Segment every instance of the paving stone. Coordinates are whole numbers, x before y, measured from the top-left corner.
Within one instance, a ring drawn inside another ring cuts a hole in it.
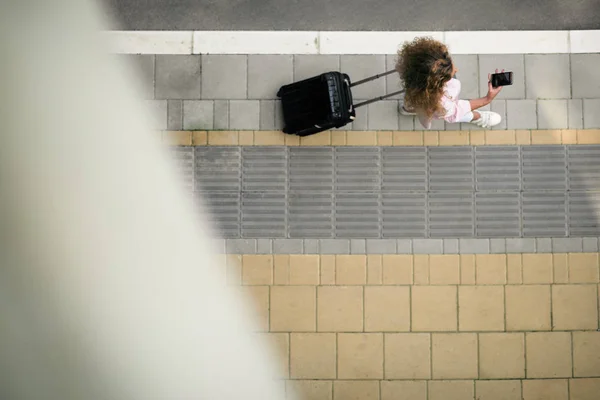
[[[303,239],[273,239],[273,254],[301,254],[304,252],[303,245]]]
[[[413,254],[443,254],[443,239],[413,239]]]
[[[536,249],[537,253],[552,253],[552,242],[551,238],[537,238],[536,241]]]
[[[600,74],[598,74],[598,67],[600,64],[600,54],[571,54],[571,71],[572,93],[572,98],[600,98]]]
[[[293,82],[293,55],[248,55],[248,99],[273,99],[277,98],[276,94],[280,87]]]
[[[417,121],[415,116],[407,116],[403,115],[398,112],[398,122],[399,130],[404,131],[409,131],[416,130],[416,125],[414,124],[418,124],[418,130],[421,130],[420,123]]]
[[[442,131],[446,129],[445,125],[445,121],[442,119],[433,119],[431,125],[431,130],[435,130]],[[416,127],[421,125],[417,118],[414,124],[417,124]],[[415,130],[420,130],[416,128],[415,128]]]
[[[368,106],[363,106],[355,109],[356,111],[356,116],[354,121],[350,124],[340,128],[342,130],[347,130],[364,131],[368,130],[369,114],[369,109],[370,105],[366,105]],[[363,100],[357,99],[359,100],[353,100],[355,104]]]
[[[271,239],[257,239],[257,254],[272,254],[273,252],[273,244]]]
[[[461,83],[461,87],[460,98],[468,100],[478,98],[482,96],[479,92],[479,75],[477,55],[454,55],[452,58],[455,65],[458,69],[457,78]],[[482,94],[484,95],[488,92],[487,92]]]
[[[350,254],[350,241],[347,239],[320,239],[319,246],[320,254]]]
[[[350,242],[350,254],[366,254],[367,249],[366,240],[364,239],[351,239]]]
[[[212,130],[214,127],[214,105],[213,101],[205,100],[185,100],[183,103],[183,130]]]
[[[600,99],[583,99],[583,108],[584,116],[583,120],[584,128],[600,128]]]
[[[459,240],[457,239],[443,239],[443,253],[446,254],[459,254]]]
[[[229,100],[214,100],[214,129],[219,130],[229,130]]]
[[[384,78],[386,86],[386,93],[391,93],[402,89],[403,87],[398,73],[395,73],[388,75]],[[386,67],[385,71],[389,71],[395,69],[397,59],[398,55],[386,55]],[[399,94],[388,98],[391,99],[400,99],[404,94]]]
[[[275,130],[275,104],[276,100],[260,100],[260,118],[259,122],[260,130]]]
[[[326,72],[335,71],[340,71],[340,57],[337,55],[295,55],[293,63],[293,78],[295,82],[316,76]]]
[[[366,239],[366,254],[397,254],[397,240],[393,239]]]
[[[537,105],[538,129],[564,129],[568,127],[568,119],[567,100],[538,100]]]
[[[490,239],[490,253],[495,254],[502,254],[506,253],[506,241],[504,238],[498,239],[500,238],[494,238]]]
[[[227,253],[232,254],[255,254],[257,250],[257,243],[256,239],[226,239],[226,249]]]
[[[120,55],[120,57],[124,57],[132,66],[135,74],[139,77],[139,80],[142,86],[142,95],[144,99],[154,99],[155,71],[155,55],[132,55],[128,54],[126,55]]]
[[[368,110],[368,130],[398,130],[398,102],[394,100],[385,100],[374,103],[372,103],[367,106]]]
[[[567,99],[571,97],[570,64],[569,54],[547,54],[543,55],[537,54],[529,54],[525,56],[525,77],[526,97],[529,99]]]
[[[381,73],[385,71],[385,55],[342,55],[340,58],[340,68],[341,72],[348,74],[354,83],[365,78]],[[354,97],[367,99],[379,96],[385,93],[385,79],[379,79],[354,87],[352,91]]]
[[[258,100],[231,100],[229,104],[229,125],[230,129],[249,130],[258,130],[260,126],[260,105]]]
[[[284,125],[283,115],[282,106],[280,101],[275,101],[275,130],[279,130],[283,129]]]
[[[168,100],[167,103],[167,130],[183,130],[183,104],[182,100]]]
[[[199,99],[201,94],[201,56],[197,55],[156,55],[155,99]]]
[[[496,100],[491,103],[491,111],[498,113],[501,116],[502,120],[499,124],[491,128],[494,130],[503,130],[507,129],[506,116],[506,101],[504,100]]]
[[[536,249],[535,248],[535,239],[531,238],[506,238],[506,253],[534,253]]]
[[[522,54],[508,55],[503,55],[479,55],[479,83],[481,96],[486,96],[488,88],[488,74],[494,73],[495,69],[509,71],[513,71],[513,84],[503,88],[496,98],[499,99],[525,99],[525,76],[524,57]]]
[[[167,100],[146,100],[145,103],[148,111],[150,115],[150,129],[159,130],[163,130],[167,129],[167,110]]]
[[[451,123],[445,122],[445,130],[450,131],[457,131],[461,130],[461,124],[459,123]]]
[[[396,247],[397,249],[397,254],[411,254],[413,253],[412,244],[412,240],[410,239],[397,239]]]
[[[568,114],[568,125],[569,129],[583,129],[583,103],[582,99],[569,99],[567,104]]]
[[[535,100],[507,100],[507,129],[537,129],[537,105]]]
[[[307,254],[318,254],[319,252],[319,240],[317,239],[304,239],[304,253]]]
[[[247,99],[247,56],[243,55],[204,55],[202,58],[202,99]]]
[[[459,250],[460,254],[490,254],[490,243],[489,239],[459,239]]]
[[[587,238],[582,238],[583,242],[583,252],[598,252],[599,248],[598,242],[598,238],[594,237],[585,237]]]
[[[582,252],[583,248],[583,242],[582,238],[552,238],[552,252],[557,253]]]

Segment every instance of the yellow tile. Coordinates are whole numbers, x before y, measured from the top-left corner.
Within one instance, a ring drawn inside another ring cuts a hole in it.
[[[323,286],[318,287],[317,324],[318,331],[339,332],[355,332],[363,330],[363,288],[356,286]]]
[[[573,351],[574,373],[574,377],[600,377],[600,331],[591,331],[589,332],[573,332]]]
[[[424,143],[425,146],[438,146],[439,144],[439,132],[437,131],[423,131],[423,135]]]
[[[371,380],[369,381],[348,381],[336,380],[334,383],[334,395],[333,400],[379,400],[379,382]]]
[[[273,255],[273,283],[276,285],[288,285],[290,282],[289,278],[290,278],[289,266],[290,264],[290,255],[278,255]]]
[[[522,258],[521,254],[507,254],[507,284],[523,284],[523,273]]]
[[[367,255],[367,284],[372,285],[378,285],[383,283],[383,276],[382,255]]]
[[[413,255],[383,255],[383,284],[413,284]]]
[[[192,146],[192,132],[188,131],[163,131],[163,141],[169,145],[176,146]]]
[[[502,381],[475,381],[476,400],[522,400],[521,393],[521,382],[517,380],[506,380]]]
[[[383,334],[379,333],[340,333],[338,336],[338,379],[383,379]]]
[[[320,285],[335,285],[335,255],[320,255]]]
[[[286,388],[287,400],[296,400],[297,398],[313,400],[332,400],[333,384],[331,381],[315,380],[290,380],[286,382]]]
[[[421,146],[424,144],[423,139],[423,131],[393,131],[393,146]]]
[[[367,257],[364,255],[336,255],[336,285],[362,285],[366,284],[366,271]]]
[[[227,259],[226,270],[227,270],[226,274],[227,284],[230,285],[241,285],[242,281],[242,255],[229,255]]]
[[[192,145],[197,146],[204,146],[208,144],[208,132],[206,131],[193,131],[192,134]]]
[[[424,381],[391,381],[387,380],[385,381],[381,381],[381,400],[427,400],[427,383]]]
[[[242,130],[244,131],[239,131],[238,136],[238,144],[242,146],[252,146],[254,143],[254,132],[252,131]]]
[[[572,373],[571,340],[571,334],[568,332],[531,332],[525,334],[526,344],[526,364],[527,378],[553,378],[570,377]]]
[[[270,297],[270,331],[275,332],[311,331],[315,331],[316,294],[314,286],[271,286]]]
[[[441,284],[443,285],[460,284],[460,259],[459,255],[430,255],[429,260],[430,284],[435,285]]]
[[[290,376],[294,379],[332,379],[336,377],[336,335],[332,333],[292,333],[290,336]]]
[[[524,284],[545,284],[545,283],[549,284],[553,282],[553,261],[552,254],[523,254],[522,259],[523,267],[522,265],[523,281]]]
[[[393,144],[393,135],[392,131],[378,131],[377,134],[377,142],[378,146],[392,146]]]
[[[600,273],[598,259],[598,253],[568,253],[569,279],[570,283],[598,283]]]
[[[523,400],[568,400],[568,381],[565,379],[557,379],[553,380],[522,380]]]
[[[552,304],[553,328],[557,330],[573,330],[598,329],[598,308],[597,285],[554,285],[552,288]]]
[[[468,254],[470,255],[460,255],[461,283],[463,285],[471,285],[476,283],[476,274],[475,259],[475,255]]]
[[[586,379],[571,379],[569,383],[569,389],[571,396],[572,400],[598,400],[598,393],[600,393],[600,378],[588,378]]]
[[[352,146],[377,146],[377,131],[347,131],[346,135],[347,139],[347,145]]]
[[[374,331],[378,332],[391,331],[410,331],[410,290],[408,286],[367,286],[365,289],[365,331]]]
[[[557,144],[557,145],[562,143],[562,135],[560,130],[533,130],[531,133],[532,144]]]
[[[562,142],[562,144],[577,144],[577,131],[573,129],[574,130],[561,130]]]
[[[550,290],[550,286],[546,285],[533,285],[515,286],[509,285],[505,287],[506,305],[506,331],[526,331],[551,330],[550,317],[551,312],[550,307],[551,303]]]
[[[457,331],[457,290],[456,286],[412,286],[411,305],[412,331]]]
[[[245,285],[269,285],[273,283],[273,255],[243,255],[242,260],[242,283]]]
[[[265,341],[276,358],[276,369],[274,379],[285,379],[289,378],[289,333],[258,333],[259,337]]]
[[[429,284],[429,255],[413,255],[413,278],[414,284],[419,285],[424,285]]]
[[[479,335],[479,357],[480,379],[494,379],[525,378],[525,341],[523,333],[483,333]]]
[[[430,333],[391,333],[385,335],[385,379],[431,379],[430,352]]]
[[[600,129],[577,129],[577,144],[600,144]]]
[[[459,331],[504,331],[504,288],[501,286],[460,286],[458,292],[459,300]]]
[[[346,146],[347,144],[347,133],[346,131],[338,130],[333,130],[331,133],[331,145],[334,146]]]
[[[470,131],[469,132],[470,139],[470,143],[472,146],[481,145],[485,145],[485,131],[481,130],[472,130]]]
[[[307,136],[300,137],[300,146],[327,146],[331,145],[331,131],[323,131],[318,133]]]
[[[531,131],[529,130],[516,130],[516,144],[519,145],[527,145],[531,144]]]
[[[320,276],[319,267],[319,255],[290,255],[289,272],[289,283],[292,285],[318,285],[320,281],[319,274]]]
[[[514,130],[485,130],[485,141],[487,145],[512,145],[516,144],[516,136]]]
[[[442,146],[469,145],[469,131],[440,131],[439,136],[439,145]]]
[[[429,400],[469,400],[474,398],[474,386],[473,381],[464,381],[429,381],[428,384]]]
[[[254,144],[263,146],[268,145],[273,145],[282,146],[285,144],[286,134],[280,131],[254,131]]]
[[[432,379],[468,379],[477,378],[478,374],[477,346],[477,334],[471,333],[432,333]]]
[[[483,285],[490,284],[506,284],[506,272],[507,260],[505,254],[476,254],[476,274],[477,284]]]
[[[300,137],[296,135],[288,134],[284,134],[285,136],[284,138],[286,147],[287,146],[299,146],[300,144]]]
[[[569,272],[567,254],[553,254],[554,283],[569,283]]]
[[[208,145],[238,145],[238,141],[239,135],[238,131],[208,131]]]
[[[253,315],[256,328],[260,331],[269,331],[269,286],[247,286],[242,288],[245,296],[254,307],[255,314]]]

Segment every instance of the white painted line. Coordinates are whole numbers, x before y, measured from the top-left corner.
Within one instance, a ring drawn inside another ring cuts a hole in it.
[[[114,53],[121,54],[192,54],[192,47],[193,31],[110,31],[105,33],[110,47]]]
[[[586,31],[485,31],[411,32],[391,31],[387,32],[373,31],[185,31],[122,31],[104,32],[114,53],[135,54],[330,54],[334,55],[351,54],[395,54],[400,46],[405,42],[420,36],[429,36],[448,44],[452,54],[554,54],[577,53],[600,53],[600,30],[588,30]]]
[[[302,31],[196,31],[194,34],[193,54],[318,54],[318,32]]]
[[[600,30],[590,30],[584,31],[578,30],[580,31],[570,31],[570,44],[572,53],[600,53]]]

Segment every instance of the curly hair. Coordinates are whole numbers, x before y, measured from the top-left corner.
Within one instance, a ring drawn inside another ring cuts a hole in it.
[[[443,95],[445,83],[452,78],[453,64],[446,45],[429,37],[419,37],[410,42],[406,42],[398,52],[396,67],[405,90],[405,103],[413,108],[423,110],[429,118],[436,113],[444,113],[440,100]]]

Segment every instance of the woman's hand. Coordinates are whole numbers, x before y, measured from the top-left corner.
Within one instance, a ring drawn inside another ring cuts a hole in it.
[[[502,86],[497,87],[493,87],[491,81],[491,74],[488,74],[488,92],[486,96],[487,99],[491,102],[497,95],[502,90]],[[496,68],[495,73],[496,73],[500,72]],[[503,68],[501,72],[505,72]]]

